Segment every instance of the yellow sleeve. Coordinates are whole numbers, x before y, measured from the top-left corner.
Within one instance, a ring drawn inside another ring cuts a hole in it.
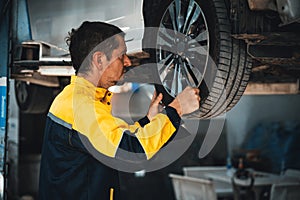
[[[154,117],[151,122],[142,127],[138,122],[137,122],[132,125],[127,124],[124,120],[112,116],[111,112],[99,102],[94,102],[94,104],[87,104],[85,103],[75,107],[78,107],[74,112],[74,118],[73,129],[86,136],[96,150],[110,157],[115,157],[119,145],[124,133],[128,131],[137,138],[146,155],[147,159],[149,159],[158,152],[163,145],[167,142],[176,130],[166,114],[159,114]]]

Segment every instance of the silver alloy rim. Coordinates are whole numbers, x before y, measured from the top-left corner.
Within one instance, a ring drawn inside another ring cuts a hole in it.
[[[180,0],[175,0],[167,8],[162,18],[158,32],[157,39],[157,44],[156,57],[158,65],[158,73],[162,84],[167,92],[174,97],[183,90],[186,86],[199,87],[199,86],[203,79],[203,74],[205,73],[208,61],[209,53],[209,35],[208,28],[205,17],[199,5],[196,1],[192,0],[188,2],[183,2]]]

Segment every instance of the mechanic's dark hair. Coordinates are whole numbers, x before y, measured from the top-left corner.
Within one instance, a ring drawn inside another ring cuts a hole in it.
[[[124,38],[125,33],[119,28],[113,25],[102,22],[90,22],[86,21],[77,29],[72,29],[69,35],[66,39],[67,44],[69,45],[69,49],[73,66],[77,74],[80,67],[80,72],[83,73],[89,71],[90,67],[91,57],[95,51],[99,51],[103,52],[106,56],[109,61],[111,59],[112,51],[117,48],[119,45],[118,41],[115,36],[118,34]]]

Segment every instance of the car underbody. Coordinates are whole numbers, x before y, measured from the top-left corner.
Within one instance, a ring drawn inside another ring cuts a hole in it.
[[[209,117],[216,116],[232,108],[243,94],[248,83],[261,84],[274,84],[291,83],[299,93],[300,64],[300,41],[299,37],[300,27],[300,2],[296,0],[171,0],[165,1],[156,0],[144,1],[142,6],[144,25],[143,47],[139,50],[128,55],[133,62],[131,69],[126,75],[125,80],[131,82],[140,82],[160,84],[156,89],[166,92],[166,96],[170,96],[166,103],[175,96],[186,84],[200,88],[204,94],[201,105],[206,105],[197,117]],[[53,51],[61,51],[59,47],[45,42],[33,41],[25,41],[14,47],[15,54],[11,66],[11,77],[26,84],[30,83],[53,89],[54,95],[67,83],[69,78],[74,72],[68,52],[61,52],[60,56],[54,56]],[[200,38],[200,34],[204,39],[198,42],[198,50],[207,52],[207,56],[200,52],[195,52],[191,46],[194,41]],[[216,65],[215,73],[208,64],[210,58]],[[218,109],[213,115],[210,111],[218,101]],[[183,25],[183,21],[190,29],[186,34]],[[205,66],[196,66],[204,60],[206,59]],[[158,68],[153,64],[151,68],[147,63],[158,63]],[[167,65],[159,68],[159,64]],[[223,87],[214,85],[220,83]],[[212,79],[203,83],[205,79]],[[26,94],[19,97],[26,98]],[[194,55],[199,57],[198,62]],[[158,76],[152,76],[158,72]],[[180,37],[176,33],[181,33]],[[194,59],[194,63],[189,62]],[[22,93],[19,89],[17,93]],[[171,46],[172,50],[167,49]],[[223,97],[224,102],[220,101]]]

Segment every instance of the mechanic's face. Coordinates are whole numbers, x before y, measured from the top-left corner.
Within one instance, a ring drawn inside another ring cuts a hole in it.
[[[122,77],[124,73],[124,67],[131,66],[131,62],[129,58],[127,57],[126,53],[127,49],[123,37],[119,36],[117,36],[117,40],[119,41],[119,47],[112,52],[112,56],[110,60],[105,59],[105,63],[104,66],[108,65],[104,71],[99,81],[99,85],[97,86],[104,88],[108,89],[108,88],[117,84],[117,83]]]

